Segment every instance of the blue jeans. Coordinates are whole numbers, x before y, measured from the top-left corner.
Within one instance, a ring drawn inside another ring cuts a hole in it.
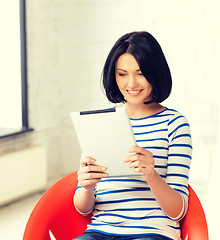
[[[72,240],[170,240],[172,239],[159,235],[150,235],[142,236],[144,235],[134,236],[118,236],[106,235],[101,233],[93,232],[85,232],[84,234]]]

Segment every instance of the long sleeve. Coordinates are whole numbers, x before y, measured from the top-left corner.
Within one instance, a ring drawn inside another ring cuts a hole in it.
[[[183,218],[187,211],[188,203],[188,185],[189,173],[192,156],[192,143],[191,138],[190,127],[188,122],[185,117],[180,114],[175,114],[174,118],[171,119],[168,124],[168,129],[169,149],[168,156],[167,173],[166,180],[167,184],[180,193],[183,199],[184,205],[181,214],[173,220],[179,220]]]

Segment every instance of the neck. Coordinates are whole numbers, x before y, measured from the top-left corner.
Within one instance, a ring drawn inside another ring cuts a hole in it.
[[[164,107],[158,103],[145,104],[139,105],[139,104],[137,105],[133,104],[125,103],[126,109],[127,107],[128,113],[130,118],[140,118],[150,116],[159,112],[165,109],[165,107]]]

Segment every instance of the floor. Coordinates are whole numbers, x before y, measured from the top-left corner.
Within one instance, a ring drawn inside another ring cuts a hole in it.
[[[15,240],[22,239],[23,233],[29,216],[33,208],[42,195],[42,193],[38,193],[36,194],[28,197],[24,199],[11,204],[4,207],[0,208],[0,239],[9,240]],[[207,192],[207,188],[199,188],[197,184],[197,189],[193,187],[202,202],[203,206],[205,207],[205,211],[208,218],[208,222],[212,224],[212,227],[213,225],[213,217],[215,217],[215,213],[216,209],[210,208],[209,200],[207,200],[205,192]],[[214,233],[213,235],[213,227],[212,228],[208,229],[210,230],[210,240],[218,240],[218,236],[217,239]],[[217,198],[215,198],[211,197],[212,200]]]
[[[33,208],[39,199],[40,199],[41,195],[40,193],[39,193],[32,196],[30,196],[24,199],[11,204],[4,207],[0,208],[0,239],[3,240],[21,240],[23,236],[24,229],[30,214]]]

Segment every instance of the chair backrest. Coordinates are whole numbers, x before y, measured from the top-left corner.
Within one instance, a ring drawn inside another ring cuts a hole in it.
[[[23,240],[50,240],[49,231],[50,229],[57,240],[70,240],[82,234],[85,230],[87,225],[90,221],[91,214],[87,216],[83,216],[77,212],[74,207],[73,200],[74,193],[77,185],[77,172],[74,172],[61,179],[56,183],[47,191],[45,193],[37,203],[30,216],[25,229]],[[207,224],[205,218],[204,212],[198,198],[190,186],[189,188],[190,192],[189,205],[189,211],[181,223],[182,234],[183,240],[208,240]]]
[[[188,211],[186,215],[181,221],[180,223],[181,229],[182,240],[207,240],[209,239],[208,234],[208,230],[207,223],[204,211],[200,201],[198,197],[190,185],[188,186],[189,192],[189,202]]]

